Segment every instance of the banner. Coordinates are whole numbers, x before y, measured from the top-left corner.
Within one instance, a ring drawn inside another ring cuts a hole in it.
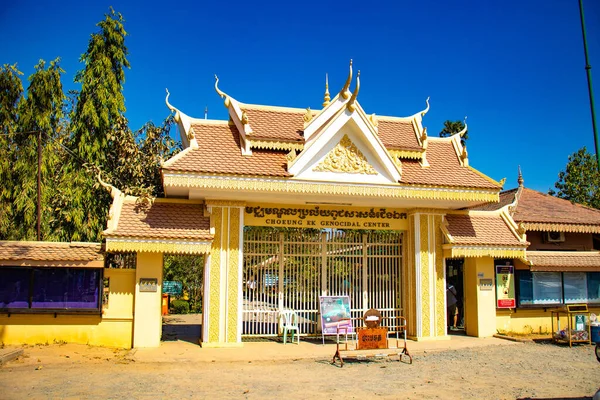
[[[497,308],[515,308],[516,306],[514,282],[514,266],[508,265],[496,266],[496,276]]]
[[[341,205],[320,205],[314,206],[294,205],[248,204],[245,208],[244,224],[248,226],[265,226],[320,229],[325,228],[348,229],[363,229],[408,230],[408,224],[406,210],[381,207],[353,207]]]

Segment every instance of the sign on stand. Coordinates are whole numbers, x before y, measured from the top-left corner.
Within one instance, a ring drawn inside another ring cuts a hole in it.
[[[514,282],[514,266],[510,265],[496,265],[496,281],[497,303],[497,308],[515,308],[516,304]]]
[[[339,328],[343,328],[340,333],[352,333],[353,331],[350,308],[350,300],[349,296],[319,296],[320,305],[321,323],[323,335],[328,335],[337,334]]]

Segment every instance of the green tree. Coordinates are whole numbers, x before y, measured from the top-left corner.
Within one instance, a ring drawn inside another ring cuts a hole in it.
[[[550,189],[548,194],[587,206],[600,209],[600,176],[597,166],[595,156],[589,153],[585,146],[568,157],[568,162],[565,170],[560,172],[558,176],[558,180],[555,184],[556,191]]]
[[[115,144],[117,138],[127,137],[128,127],[124,116],[125,104],[123,93],[123,85],[125,81],[125,68],[129,68],[127,57],[128,52],[125,42],[126,33],[122,15],[111,8],[109,14],[105,14],[105,18],[97,24],[99,31],[91,35],[86,52],[81,56],[80,61],[86,66],[75,75],[75,82],[82,84],[71,118],[72,137],[68,147],[73,149],[76,155],[70,164],[64,165],[61,173],[70,178],[62,183],[56,203],[62,221],[63,239],[70,240],[100,241],[111,199],[107,192],[99,187],[95,177],[100,170],[107,170],[106,162],[111,152],[123,146],[122,142]]]
[[[164,280],[182,282],[183,289],[189,298],[190,308],[191,312],[202,312],[202,296],[204,268],[204,256],[170,255],[164,256]]]
[[[13,135],[15,146],[18,152],[12,159],[13,187],[12,203],[14,212],[13,219],[16,224],[10,237],[20,240],[34,240],[37,235],[37,167],[38,131],[41,139],[42,156],[41,173],[41,223],[43,239],[53,239],[54,233],[50,222],[54,221],[52,202],[58,181],[61,178],[54,173],[62,163],[62,152],[58,145],[64,125],[63,112],[65,98],[62,87],[61,76],[65,71],[59,66],[60,58],[47,63],[41,59],[35,67],[35,71],[28,79],[30,83],[27,90],[27,97],[21,99],[18,109],[18,132]]]
[[[439,132],[439,137],[448,137],[452,135],[462,131],[465,127],[465,123],[462,121],[452,121],[448,120],[444,122],[443,129]],[[463,146],[466,145],[466,141],[468,140],[468,130],[462,135],[461,142]]]
[[[24,75],[18,69],[16,64],[12,65],[4,64],[0,70],[0,182],[3,182],[0,186],[0,239],[5,239],[9,238],[16,225],[13,216],[12,200],[14,191],[13,173],[12,169],[15,151],[14,138],[14,133],[18,131],[17,125],[18,117],[18,106],[23,94],[23,86],[19,75]]]

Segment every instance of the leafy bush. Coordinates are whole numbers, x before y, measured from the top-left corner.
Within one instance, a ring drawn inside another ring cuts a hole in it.
[[[175,314],[188,314],[190,310],[190,306],[188,301],[184,300],[174,300],[172,303],[172,313]]]

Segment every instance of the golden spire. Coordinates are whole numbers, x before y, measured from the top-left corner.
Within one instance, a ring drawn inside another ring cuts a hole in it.
[[[524,180],[522,174],[520,164],[518,167],[518,183],[519,187],[523,187],[524,183]]]
[[[323,107],[325,107],[330,104],[330,94],[328,88],[328,75],[326,72],[326,78],[325,91],[324,98]]]
[[[356,105],[355,104],[360,87],[360,78],[359,80],[360,74],[360,69],[357,73],[357,80],[355,89],[348,103],[347,104],[347,109],[351,112],[352,112],[356,109]]]
[[[225,107],[229,108],[230,101],[229,96],[218,88],[218,84],[219,80],[218,76],[215,74],[215,89],[217,93],[220,97],[224,99],[224,103]]]
[[[341,95],[344,99],[349,99],[350,95],[349,89],[352,78],[352,58],[350,61],[349,72],[349,74],[347,79],[340,93]]]

